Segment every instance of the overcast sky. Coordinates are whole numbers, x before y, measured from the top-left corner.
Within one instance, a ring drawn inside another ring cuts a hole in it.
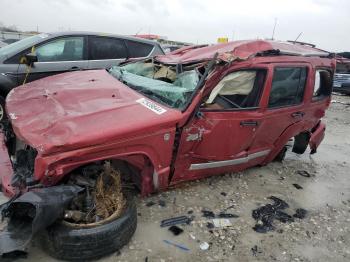
[[[228,37],[235,40],[240,39],[271,38],[275,19],[277,19],[275,38],[281,40],[294,40],[302,32],[301,37],[297,40],[314,43],[319,47],[331,51],[339,51],[350,50],[350,0],[344,0],[195,0],[0,0],[0,21],[6,25],[16,25],[19,30],[36,30],[37,26],[41,32],[69,30],[84,30],[123,34],[157,34],[166,36],[170,39],[195,43],[215,43],[218,37]]]

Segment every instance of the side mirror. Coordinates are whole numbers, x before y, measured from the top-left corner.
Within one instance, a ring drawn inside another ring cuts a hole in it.
[[[25,65],[31,66],[36,62],[38,61],[37,55],[34,53],[29,53],[24,56],[24,59],[21,60],[22,65],[23,64],[27,64]]]

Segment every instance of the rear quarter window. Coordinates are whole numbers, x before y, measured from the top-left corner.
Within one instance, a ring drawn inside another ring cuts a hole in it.
[[[332,76],[331,72],[327,70],[321,69],[315,71],[315,79],[313,92],[313,96],[312,101],[317,101],[328,97],[331,95],[333,83]]]
[[[129,53],[129,57],[132,58],[143,57],[147,57],[151,52],[153,48],[153,45],[148,44],[134,41],[128,40],[126,40],[126,44],[128,48]]]

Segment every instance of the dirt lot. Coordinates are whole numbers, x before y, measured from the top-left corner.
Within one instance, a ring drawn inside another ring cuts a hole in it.
[[[306,153],[301,156],[288,152],[284,163],[272,163],[264,167],[252,168],[240,173],[218,176],[186,184],[181,187],[138,201],[138,228],[130,243],[117,253],[100,260],[103,261],[274,261],[350,261],[350,181],[349,177],[350,161],[350,106],[339,103],[332,103],[325,119],[327,126],[326,137],[316,154],[311,156]],[[297,208],[305,208],[308,212],[305,219],[297,219],[292,223],[274,222],[276,230],[266,233],[257,233],[252,228],[255,224],[252,214],[253,209],[271,202],[268,196],[276,196],[287,202],[290,207],[285,211],[290,214],[294,214]],[[206,209],[217,213],[231,206],[226,212],[238,215],[238,218],[231,218],[232,226],[224,229],[208,229],[206,224],[212,220],[202,217],[201,209]],[[161,220],[175,216],[187,215],[193,211],[195,218],[191,225],[181,226],[185,231],[176,237],[165,228],[159,226]],[[34,242],[25,261],[53,261],[38,248]],[[168,240],[187,247],[189,252],[167,244],[162,240]],[[350,97],[334,95],[333,100],[350,103]],[[209,242],[209,249],[204,251],[199,248],[200,242]],[[312,177],[305,177],[298,174],[297,170],[307,170]],[[164,200],[166,206],[159,206],[159,200]],[[299,184],[303,189],[294,188],[293,183]],[[150,206],[146,205],[151,201],[156,204]]]

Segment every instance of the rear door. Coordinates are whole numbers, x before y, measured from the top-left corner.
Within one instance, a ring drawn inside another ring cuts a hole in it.
[[[18,84],[22,84],[26,77],[26,82],[33,81],[45,77],[56,74],[70,71],[83,70],[87,69],[88,63],[86,59],[85,42],[85,36],[65,36],[53,39],[34,47],[33,50],[36,54],[38,59],[31,68],[24,64],[19,64],[18,75]],[[27,50],[28,54],[32,50]]]
[[[269,66],[272,74],[272,80],[264,92],[264,118],[256,134],[253,142],[250,148],[250,151],[254,152],[259,149],[264,148],[268,148],[272,151],[279,146],[278,143],[296,135],[303,130],[304,125],[307,112],[306,111],[305,92],[307,85],[312,84],[308,79],[308,75],[312,72],[312,68],[307,64],[273,64]]]
[[[113,37],[101,36],[88,36],[88,45],[89,61],[88,65],[89,69],[109,68],[115,65],[117,65],[121,62],[125,60],[128,56],[126,45],[123,39]]]

